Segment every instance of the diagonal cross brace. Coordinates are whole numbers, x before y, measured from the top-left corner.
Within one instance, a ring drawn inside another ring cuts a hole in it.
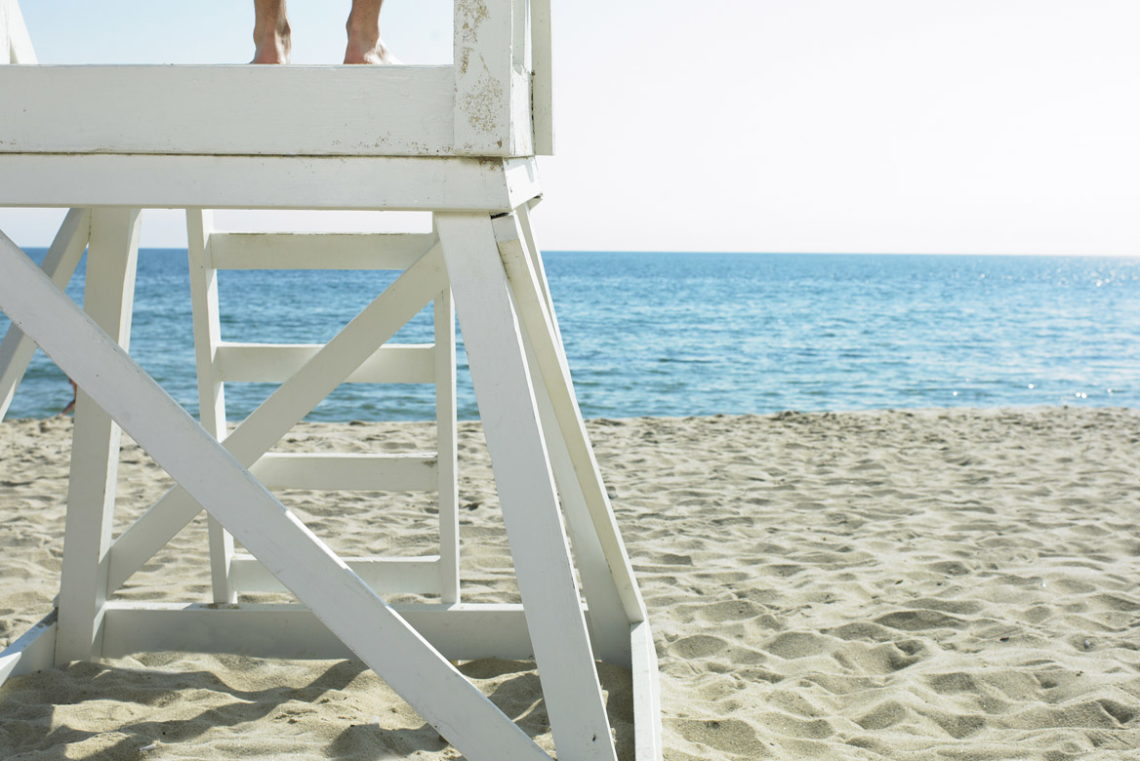
[[[319,617],[321,621],[444,736],[473,761],[549,761],[549,757],[378,596],[355,573],[244,469],[241,464],[168,396],[138,365],[56,287],[7,237],[0,233],[0,306],[59,366],[197,500],[255,555],[287,587]]]
[[[64,219],[43,261],[42,268],[57,287],[64,288],[72,276],[88,243],[91,213],[89,209],[70,209]],[[4,418],[14,397],[16,389],[22,379],[33,356],[35,348],[34,342],[26,336],[13,323],[0,343],[0,421]]]
[[[438,243],[406,271],[266,400],[225,439],[224,445],[244,467],[250,467],[298,421],[322,400],[447,285],[440,249]],[[174,487],[120,535],[110,549],[109,590],[116,590],[199,513],[201,506],[180,487]]]

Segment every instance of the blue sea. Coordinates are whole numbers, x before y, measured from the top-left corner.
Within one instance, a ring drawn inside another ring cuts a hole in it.
[[[552,252],[544,257],[583,413],[588,417],[664,416],[965,406],[1072,405],[1140,407],[1140,259],[1053,257]],[[219,275],[224,340],[326,342],[394,277],[385,272],[224,272]],[[148,249],[141,251],[131,353],[176,399],[196,414],[196,396],[185,250]],[[346,383],[309,415],[310,420],[428,419],[433,416],[431,388],[411,385],[376,386]],[[56,414],[71,398],[66,378],[39,352],[16,396],[8,417],[41,417]],[[274,388],[263,384],[227,385],[229,418],[246,417]],[[467,419],[477,416],[465,360],[460,354],[460,415]],[[430,340],[430,314],[425,310],[395,340],[412,342]],[[82,268],[68,290],[82,300]]]

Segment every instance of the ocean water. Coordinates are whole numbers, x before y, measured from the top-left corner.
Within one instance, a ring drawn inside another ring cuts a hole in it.
[[[805,255],[553,252],[544,257],[582,409],[587,417],[663,416],[961,406],[988,407],[1049,404],[1140,407],[1140,259],[1056,257]],[[220,278],[224,340],[326,342],[394,277],[384,272],[222,272]],[[131,352],[174,398],[196,414],[196,397],[185,251],[145,249],[140,256]],[[433,415],[430,386],[345,384],[310,414],[309,420],[427,419]],[[65,377],[39,351],[11,407],[9,417],[41,417],[56,414],[71,397]],[[229,384],[226,403],[231,420],[247,416],[274,388],[264,384]],[[465,359],[460,353],[460,415],[466,419],[477,415]],[[429,340],[431,315],[425,310],[396,337],[399,342]],[[68,288],[75,299],[82,298],[82,269]]]

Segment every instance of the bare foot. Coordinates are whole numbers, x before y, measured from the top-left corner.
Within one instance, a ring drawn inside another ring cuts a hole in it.
[[[343,63],[348,64],[399,64],[399,60],[387,49],[382,40],[380,32],[380,13],[383,0],[353,0],[352,10],[346,23],[347,43]]]
[[[254,36],[255,46],[255,55],[251,63],[256,64],[285,64],[289,62],[291,50],[291,31],[287,21],[284,21],[267,30],[255,29]]]
[[[343,63],[348,64],[400,64],[399,59],[388,50],[382,40],[377,39],[375,42],[354,40],[350,39],[347,45]]]

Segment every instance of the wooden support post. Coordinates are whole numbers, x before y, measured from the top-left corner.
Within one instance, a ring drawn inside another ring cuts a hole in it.
[[[542,418],[543,429],[583,589],[589,609],[589,621],[594,649],[598,657],[608,662],[630,665],[630,628],[632,621],[623,604],[611,566],[592,522],[584,491],[563,433],[557,410],[548,386],[561,382],[561,374],[548,379],[549,367],[544,371],[536,352],[537,339],[531,334],[552,329],[551,323],[543,318],[545,301],[537,278],[529,267],[531,258],[514,215],[506,215],[495,220],[500,253],[509,276],[513,299],[518,311],[536,398]],[[614,558],[619,567],[623,559]],[[564,394],[559,401],[565,405]]]
[[[534,150],[537,155],[554,155],[552,76],[551,0],[531,0],[532,68],[532,105],[534,140]]]
[[[0,307],[97,401],[148,453],[214,515],[339,638],[472,761],[550,761],[548,756],[431,646],[243,468],[240,463],[174,402],[116,343],[62,294],[16,246],[0,233]],[[566,754],[566,760],[588,759],[596,756]]]
[[[37,63],[36,55],[31,41],[17,0],[0,0],[0,64],[33,64]]]
[[[564,759],[617,761],[558,505],[521,339],[489,214],[437,214],[437,225],[452,286],[518,579],[558,755]]]
[[[42,268],[56,286],[63,289],[70,280],[87,245],[90,227],[90,212],[86,209],[71,209],[65,217],[42,263]],[[4,417],[10,406],[17,387],[34,355],[35,343],[12,324],[0,345],[0,421]]]
[[[497,227],[502,253],[520,318],[557,417],[558,431],[549,433],[564,443],[576,474],[576,490],[580,490],[596,537],[600,544],[629,623],[637,623],[646,619],[645,608],[613,512],[574,393],[568,365],[562,345],[555,337],[557,333],[553,312],[547,310],[537,275],[532,266],[533,257],[523,252],[520,241],[526,241],[511,214],[499,219]],[[572,520],[575,512],[569,511],[567,518]]]
[[[98,657],[101,653],[102,608],[109,594],[107,552],[110,547],[121,431],[112,418],[80,388],[76,405],[59,603],[59,619],[56,652],[56,663]],[[139,216],[138,209],[95,209],[92,213],[84,302],[87,313],[123,348],[129,345],[138,246]]]
[[[199,419],[202,426],[220,442],[227,434],[224,386],[217,358],[218,347],[221,342],[217,271],[213,265],[210,245],[212,214],[207,210],[194,208],[186,210],[188,239],[188,261],[199,402]],[[234,553],[233,538],[211,515],[208,519],[208,535],[213,597],[214,603],[235,603],[237,594],[230,580],[230,566]]]
[[[457,604],[460,600],[459,561],[459,506],[458,489],[455,318],[450,289],[445,289],[435,298],[434,306],[435,343],[434,347],[437,460],[436,480],[440,537],[441,602]]]
[[[550,324],[558,347],[562,350],[564,346],[550,291],[540,248],[536,245],[530,217],[531,204],[524,204],[515,210],[522,235],[522,244],[527,254],[541,290],[545,302]],[[538,199],[531,203],[537,203]]]

